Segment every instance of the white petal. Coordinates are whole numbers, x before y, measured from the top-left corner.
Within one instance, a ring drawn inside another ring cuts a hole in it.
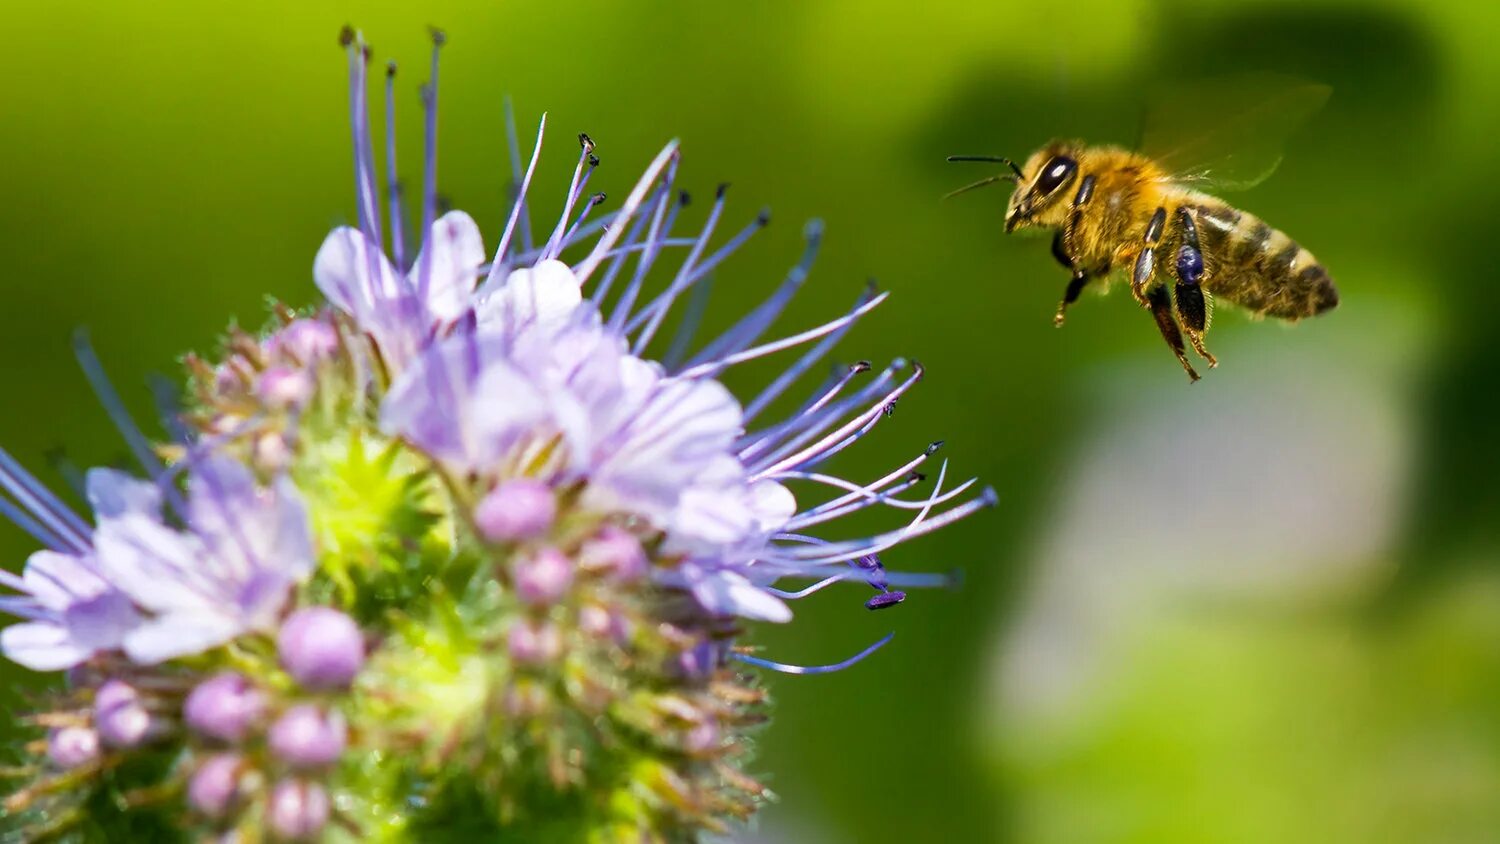
[[[164,612],[176,609],[214,606],[218,599],[204,576],[201,547],[190,538],[140,515],[107,521],[96,533],[96,563],[107,580],[143,608],[155,612]]]
[[[104,468],[94,468],[87,472],[85,481],[88,500],[98,518],[110,518],[129,513],[157,516],[161,513],[162,495],[156,484],[142,480],[120,471]]]
[[[337,228],[328,235],[315,257],[313,273],[316,285],[333,304],[356,318],[368,330],[374,326],[368,323],[376,316],[378,304],[400,298],[400,283],[394,268],[384,254],[368,248],[368,241],[359,230],[345,226]]]
[[[45,550],[33,553],[28,559],[22,578],[26,589],[42,606],[54,611],[61,611],[78,599],[97,595],[108,587],[93,570],[79,557]]]
[[[755,515],[759,531],[765,533],[773,532],[781,529],[795,515],[797,507],[795,497],[787,487],[780,483],[768,480],[755,483],[750,488],[750,506]]]
[[[778,598],[757,587],[740,574],[728,571],[717,571],[704,576],[693,584],[691,591],[705,609],[714,613],[780,623],[789,621],[792,617],[791,610]]]
[[[513,270],[500,288],[483,297],[476,309],[476,316],[480,325],[511,333],[527,325],[555,326],[566,319],[582,302],[580,284],[570,268],[559,260],[546,260],[533,267]]]
[[[412,266],[409,278],[411,289],[418,290],[423,269],[427,269],[426,305],[431,316],[440,321],[450,321],[461,315],[469,305],[480,265],[487,260],[479,227],[467,213],[454,210],[433,222],[430,240],[433,246],[429,260],[425,244]]]
[[[0,650],[11,660],[34,671],[52,671],[70,668],[91,656],[91,652],[72,642],[65,629],[58,625],[44,622],[13,624],[0,631]]]
[[[644,497],[659,506],[671,507],[690,484],[727,452],[742,426],[741,408],[730,392],[716,381],[668,379],[657,384],[646,404],[634,412],[626,437],[617,438],[616,449],[602,459],[596,476],[599,482],[611,486],[621,497]]]
[[[228,617],[215,613],[184,613],[163,616],[139,627],[125,639],[124,650],[131,660],[139,664],[154,664],[177,657],[196,654],[225,643],[241,632],[240,626]]]

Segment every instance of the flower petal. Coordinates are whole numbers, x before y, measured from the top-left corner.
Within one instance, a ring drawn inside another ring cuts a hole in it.
[[[377,318],[381,304],[402,298],[401,283],[394,268],[382,252],[370,248],[367,239],[359,230],[346,226],[337,228],[326,237],[315,258],[313,274],[316,285],[333,304],[352,316],[368,330],[380,322]]]
[[[0,650],[11,660],[34,671],[54,671],[70,668],[91,656],[92,652],[75,644],[61,625],[44,622],[34,622],[10,625],[0,632]]]
[[[87,472],[85,481],[87,496],[97,518],[111,518],[131,513],[152,516],[159,516],[162,504],[162,495],[156,484],[142,480],[123,472],[106,468],[94,468]]]
[[[723,570],[705,574],[691,581],[691,591],[705,610],[722,615],[728,615],[780,623],[788,622],[792,617],[792,612],[784,602],[754,585],[747,578],[735,572]]]
[[[465,212],[455,210],[447,213],[433,223],[429,240],[432,247],[429,258],[426,244],[412,265],[409,277],[411,290],[422,290],[422,275],[426,274],[425,303],[430,316],[435,320],[445,322],[455,319],[468,309],[480,267],[486,260],[481,233],[475,221]]]
[[[197,613],[177,613],[165,615],[144,624],[127,636],[124,643],[124,649],[128,657],[136,663],[148,665],[183,656],[196,654],[225,643],[241,631],[240,626],[231,618],[212,612]]]
[[[533,324],[545,327],[557,326],[582,303],[581,285],[567,264],[556,260],[545,260],[532,267],[513,270],[499,289],[481,297],[475,311],[479,326],[509,334]]]

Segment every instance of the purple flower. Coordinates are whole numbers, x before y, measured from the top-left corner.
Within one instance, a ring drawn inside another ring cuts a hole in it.
[[[535,606],[547,606],[561,599],[572,585],[575,565],[565,554],[553,548],[544,548],[521,561],[516,569],[515,586],[521,600]]]
[[[95,692],[94,715],[96,730],[105,744],[117,748],[127,748],[139,744],[146,736],[151,725],[151,717],[136,689],[119,680],[108,680]]]
[[[7,513],[53,548],[32,555],[21,577],[0,573],[0,582],[21,594],[0,599],[0,609],[28,620],[0,631],[0,648],[12,660],[38,670],[69,668],[99,652],[120,649],[135,662],[147,664],[204,651],[250,629],[271,629],[292,585],[311,573],[314,559],[308,523],[295,487],[285,478],[262,490],[247,467],[230,458],[210,455],[190,459],[192,475],[186,500],[172,492],[173,507],[189,529],[179,530],[164,519],[162,486],[100,468],[88,473],[88,495],[98,523],[92,530],[0,451],[0,484],[28,506],[32,514]]]
[[[174,530],[153,513],[138,513],[102,522],[95,538],[99,565],[106,578],[150,616],[124,638],[124,651],[133,661],[148,664],[203,651],[221,644],[248,630],[272,630],[292,586],[312,572],[314,556],[307,518],[295,487],[285,478],[262,490],[247,467],[230,458],[210,456],[194,464],[184,513],[189,531]]]
[[[853,562],[950,523],[992,502],[992,492],[958,502],[973,482],[935,490],[925,498],[904,498],[931,449],[871,483],[857,483],[819,471],[829,459],[871,432],[920,378],[922,369],[899,360],[873,376],[867,363],[842,370],[777,422],[757,423],[886,295],[864,290],[846,315],[779,340],[762,339],[805,281],[821,240],[821,226],[809,225],[807,253],[772,294],[718,337],[693,347],[696,312],[682,320],[659,363],[647,356],[675,303],[706,285],[710,273],[768,220],[764,213],[711,249],[726,202],[721,188],[698,234],[671,235],[681,205],[673,185],[678,158],[675,142],[656,156],[617,212],[585,225],[595,200],[584,200],[584,187],[598,162],[586,141],[560,219],[545,243],[533,246],[519,223],[533,170],[529,168],[488,265],[473,218],[453,212],[435,221],[425,250],[408,264],[400,255],[400,219],[389,217],[395,257],[385,256],[369,143],[356,139],[360,227],[337,230],[324,245],[314,272],[330,299],[373,338],[396,374],[380,410],[380,426],[459,474],[499,485],[519,475],[555,488],[579,485],[579,508],[642,518],[665,538],[661,550],[684,564],[653,573],[663,584],[690,591],[710,613],[779,621],[791,618],[784,601],[844,580],[920,585],[945,584],[943,576],[871,574]],[[873,506],[915,513],[903,527],[858,539],[829,542],[814,527]],[[744,405],[717,380],[726,369],[800,347],[804,351]],[[653,295],[646,282],[661,256],[684,247],[687,254]],[[506,536],[498,506],[486,499],[481,527]],[[788,484],[833,491],[815,504],[800,504]],[[783,578],[814,582],[794,592],[775,587]],[[424,220],[434,220],[431,192],[424,199]]]
[[[91,762],[98,758],[100,746],[99,735],[91,728],[78,726],[54,728],[48,735],[47,749],[48,757],[52,764],[62,769],[71,769]]]
[[[281,664],[298,683],[309,689],[333,689],[347,686],[363,667],[365,656],[363,635],[353,619],[340,611],[325,607],[311,607],[297,610],[283,623],[277,642]]]
[[[233,673],[222,673],[199,684],[188,696],[184,705],[184,717],[189,727],[206,737],[228,742],[237,742],[245,738],[253,726],[263,717],[266,706],[266,696],[243,676]]]
[[[544,534],[551,527],[556,515],[556,500],[552,489],[544,483],[528,478],[517,478],[503,482],[482,499],[474,514],[476,526],[484,537],[492,541],[512,541],[536,538]]]
[[[326,712],[313,704],[301,704],[288,709],[271,727],[268,733],[268,740],[271,750],[279,759],[296,768],[315,768],[329,765],[338,760],[347,743],[347,725],[342,715],[337,712]]]
[[[315,839],[329,820],[330,802],[327,792],[320,784],[298,780],[286,780],[276,784],[271,792],[266,812],[268,824],[279,839],[296,841]]]
[[[244,767],[244,759],[237,754],[224,753],[211,756],[201,762],[191,776],[188,783],[188,800],[197,811],[210,818],[219,818],[227,813],[239,794],[241,773]]]

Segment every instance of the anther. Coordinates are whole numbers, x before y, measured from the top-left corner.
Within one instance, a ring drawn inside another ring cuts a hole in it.
[[[689,205],[691,201],[691,196],[689,192],[684,190],[679,193],[678,202],[679,207],[685,207]]]
[[[587,133],[579,133],[578,138],[582,149],[586,152],[592,152],[595,147],[594,143]]]
[[[716,187],[716,191],[715,195],[716,199],[722,199],[730,185],[730,183],[725,182],[720,184]]]
[[[939,450],[943,446],[945,441],[941,440],[931,442],[925,451],[925,455],[930,456]]]
[[[902,591],[888,591],[877,595],[868,600],[865,604],[866,608],[873,611],[888,608],[896,605],[904,601],[906,597],[906,593]]]
[[[355,41],[355,30],[351,25],[347,24],[341,28],[339,36],[339,43],[341,47],[348,47]]]
[[[763,227],[769,224],[771,217],[771,213],[769,208],[763,209],[758,213],[756,220],[757,225]]]
[[[606,201],[607,197],[606,192],[598,192],[593,194],[590,200],[591,206],[597,206]]]
[[[440,47],[446,44],[446,34],[444,30],[434,26],[429,26],[429,32],[434,45]]]
[[[397,63],[393,60],[387,61],[386,70],[386,74],[388,78],[394,78],[397,72]]]
[[[872,369],[872,363],[867,360],[860,360],[849,366],[848,371],[851,373],[861,373],[866,372]]]

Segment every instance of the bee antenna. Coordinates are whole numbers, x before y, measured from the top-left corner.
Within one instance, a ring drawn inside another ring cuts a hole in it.
[[[943,197],[944,200],[950,199],[961,194],[980,188],[999,181],[1015,181],[1016,177],[1006,174],[1000,174],[988,177],[950,192]]]
[[[980,156],[955,155],[948,156],[946,160],[950,162],[976,162],[999,163],[1004,164],[1010,168],[1018,179],[1023,176],[1022,170],[1015,162],[1008,158],[997,156]]]

